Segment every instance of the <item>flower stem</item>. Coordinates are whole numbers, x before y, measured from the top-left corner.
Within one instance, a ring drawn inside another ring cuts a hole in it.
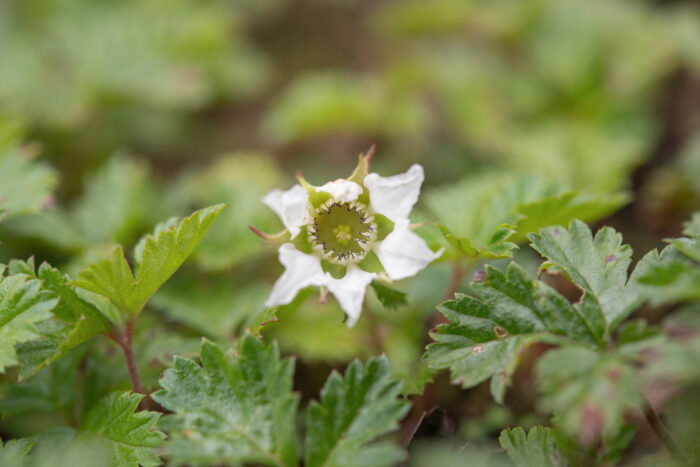
[[[649,424],[672,457],[683,463],[687,462],[686,460],[672,435],[663,424],[646,397],[642,396],[643,398],[642,406],[645,417]]]

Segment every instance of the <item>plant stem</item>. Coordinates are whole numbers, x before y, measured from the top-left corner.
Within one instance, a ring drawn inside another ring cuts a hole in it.
[[[451,277],[447,287],[445,293],[443,300],[449,300],[453,299],[455,294],[459,289],[459,287],[467,271],[467,269],[460,261],[456,261],[453,267]]]
[[[643,411],[648,422],[662,443],[674,458],[684,463],[686,462],[686,460],[673,437],[671,434],[663,424],[649,402],[643,395],[643,400],[642,405]]]
[[[367,316],[370,328],[370,334],[371,344],[375,353],[380,354],[384,353],[384,341],[381,332],[379,328],[379,324],[374,313],[368,305],[364,305],[364,312]]]
[[[145,396],[140,405],[141,409],[150,409],[151,403],[149,394],[145,391],[141,381],[135,356],[133,349],[133,339],[136,317],[131,315],[127,321],[125,330],[120,334],[112,334],[108,335],[122,350],[125,357],[132,386],[134,392]]]

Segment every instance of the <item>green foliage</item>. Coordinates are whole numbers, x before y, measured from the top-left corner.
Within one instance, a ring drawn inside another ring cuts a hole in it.
[[[425,194],[425,204],[429,212],[438,218],[440,231],[452,247],[446,254],[445,258],[462,256],[491,259],[511,257],[517,243],[525,240],[526,234],[556,223],[568,223],[577,218],[589,221],[597,220],[613,212],[627,201],[623,194],[603,196],[567,191],[562,186],[544,181],[538,177],[491,173],[486,173],[479,176],[467,178],[456,184],[432,190]]]
[[[395,310],[400,306],[407,304],[406,293],[392,288],[378,281],[375,280],[370,283],[378,299],[385,308]]]
[[[450,368],[453,381],[465,388],[473,386],[492,376],[491,391],[497,401],[502,402],[506,387],[524,349],[533,342],[542,341],[555,343],[566,337],[593,346],[601,344],[601,335],[590,327],[584,316],[561,295],[543,282],[532,280],[523,269],[512,262],[506,274],[487,265],[483,280],[472,284],[472,294],[457,294],[455,300],[445,302],[437,308],[451,323],[439,325],[431,336],[436,342],[428,346],[426,356],[429,366],[433,368]]]
[[[60,358],[73,348],[97,335],[108,331],[111,327],[110,316],[105,316],[95,304],[88,299],[80,296],[75,288],[68,283],[69,279],[47,263],[43,263],[35,275],[33,260],[23,266],[28,273],[42,281],[42,289],[50,292],[58,299],[58,303],[52,311],[54,316],[51,320],[43,322],[40,329],[41,338],[22,343],[18,347],[19,358],[22,365],[19,378],[24,379],[32,375],[37,371]],[[17,266],[17,262],[11,265]]]
[[[271,465],[297,465],[294,417],[298,406],[298,396],[292,393],[293,359],[281,359],[276,345],[268,347],[254,337],[245,336],[240,344],[235,358],[211,342],[204,341],[201,351],[201,367],[193,360],[176,357],[174,369],[167,370],[160,382],[163,389],[152,395],[157,402],[174,413],[163,418],[161,425],[171,435],[165,451],[173,464],[202,465],[252,463]]]
[[[698,264],[700,260],[700,214],[696,213],[683,231],[686,237],[667,240],[670,244],[659,254],[655,256],[653,264],[641,276],[639,281],[644,288],[644,293],[655,303],[686,301],[696,300],[700,298],[700,268]]]
[[[52,192],[57,182],[56,172],[46,164],[35,160],[38,151],[36,146],[22,146],[15,138],[4,138],[0,127],[0,220],[4,217],[14,216],[38,211],[51,201]]]
[[[245,335],[232,355],[209,341],[203,342],[201,350],[201,366],[192,360],[176,357],[174,368],[166,371],[161,381],[162,389],[152,396],[157,402],[174,413],[163,418],[161,425],[170,435],[165,451],[171,463],[195,465],[254,463],[268,465],[298,465],[295,417],[299,399],[292,391],[293,359],[281,359],[276,344],[267,346],[251,335]],[[357,361],[351,364],[344,377],[334,372],[329,378],[321,393],[321,402],[312,402],[307,415],[306,458],[305,465],[314,466],[361,465],[392,465],[402,457],[401,453],[391,442],[371,443],[379,437],[397,428],[397,423],[407,412],[408,404],[398,399],[402,384],[392,378],[388,360],[383,357],[370,359],[366,366]]]
[[[408,411],[409,406],[405,401],[396,400],[401,391],[401,383],[392,379],[389,362],[386,357],[373,357],[364,366],[357,360],[353,361],[346,371],[344,378],[335,372],[330,375],[321,392],[321,401],[310,403],[307,420],[306,457],[305,465],[312,467],[320,466],[387,465],[394,465],[402,459],[403,453],[393,444],[386,442],[369,444],[380,436],[397,429],[398,423]]]
[[[599,337],[607,339],[618,323],[629,315],[640,302],[642,298],[636,283],[637,276],[646,269],[651,260],[649,256],[640,263],[628,282],[627,272],[631,259],[632,251],[630,247],[622,244],[622,236],[609,227],[604,227],[593,236],[588,226],[581,221],[573,221],[568,230],[558,227],[549,227],[529,236],[533,247],[548,260],[540,266],[540,272],[546,272],[562,274],[583,290],[583,297],[575,306],[579,312]]]
[[[224,206],[216,205],[196,212],[176,225],[173,220],[156,228],[155,235],[146,236],[142,243],[143,247],[137,250],[137,256],[142,260],[137,264],[138,270],[135,278],[124,256],[123,249],[119,246],[114,249],[110,258],[94,263],[80,273],[78,280],[71,282],[75,286],[99,294],[107,298],[126,315],[135,315],[139,313],[153,294],[182,264],[205,235]]]
[[[4,372],[6,367],[18,364],[18,358],[15,348],[17,344],[40,338],[41,335],[37,327],[38,324],[51,318],[51,310],[58,304],[58,299],[48,291],[42,289],[41,281],[23,273],[6,275],[7,266],[0,264],[0,373]]]
[[[605,354],[586,348],[572,346],[550,351],[539,360],[536,368],[538,385],[541,393],[540,403],[544,409],[555,411],[557,425],[570,436],[576,437],[583,446],[590,446],[601,438],[611,438],[619,433],[624,423],[623,414],[628,410],[638,407],[642,400],[638,380],[632,365],[614,354]]]
[[[141,466],[145,467],[161,465],[160,459],[155,451],[162,443],[165,438],[163,433],[154,428],[160,416],[158,412],[143,411],[135,412],[143,396],[138,394],[126,393],[113,393],[104,399],[86,415],[84,429],[91,434],[96,435],[99,441],[105,448],[109,456],[109,463],[113,466]]]
[[[515,465],[519,467],[558,467],[564,464],[552,429],[539,426],[530,429],[527,435],[524,429],[520,427],[504,430],[499,437],[499,441],[502,448],[505,449],[508,455]]]
[[[0,438],[0,464],[13,466],[19,464],[24,457],[28,454],[34,443],[28,439],[11,440],[3,444],[2,440]]]

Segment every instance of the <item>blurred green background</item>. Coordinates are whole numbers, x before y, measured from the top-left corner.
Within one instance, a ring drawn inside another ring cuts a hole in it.
[[[0,262],[34,255],[38,263],[46,259],[72,276],[118,242],[129,249],[160,220],[220,201],[229,204],[190,262],[154,298],[140,322],[139,355],[147,383],[152,386],[172,354],[196,352],[200,336],[231,343],[261,312],[272,283],[281,271],[275,250],[264,247],[247,226],[274,233],[283,226],[259,200],[269,189],[291,187],[298,169],[314,184],[349,175],[359,153],[377,143],[372,169],[384,175],[402,172],[416,161],[426,168],[426,182],[415,220],[438,220],[476,244],[484,244],[495,226],[519,219],[519,204],[562,195],[573,196],[576,216],[617,227],[640,255],[681,230],[681,222],[700,206],[700,6],[695,1],[526,0],[3,0],[0,4],[0,200],[6,217],[0,227]],[[279,312],[279,321],[264,328],[264,337],[278,339],[284,352],[298,354],[298,389],[314,396],[331,367],[373,353],[366,315],[352,331],[342,324],[342,313],[333,300],[323,306],[313,297],[302,305]],[[393,369],[418,393],[429,376],[420,362],[435,305],[443,299],[454,257],[448,256],[417,277],[395,285],[408,293],[409,305],[389,312],[368,292]],[[433,390],[467,437],[487,436],[512,420],[537,422],[527,375],[518,375],[508,409],[489,406],[487,388],[461,392],[439,379]],[[72,352],[73,362],[86,361],[94,386],[85,389],[83,406],[115,388],[129,388],[122,360],[102,341]],[[76,395],[30,407],[25,416],[5,419],[0,426],[0,436],[24,436],[56,423]],[[57,384],[78,367],[69,359],[22,385]],[[518,258],[536,268],[536,256],[523,245]],[[568,222],[567,215],[555,212],[542,224]],[[465,283],[477,261],[463,263]],[[422,234],[437,245],[436,233],[428,228]],[[4,395],[18,387],[8,377]]]

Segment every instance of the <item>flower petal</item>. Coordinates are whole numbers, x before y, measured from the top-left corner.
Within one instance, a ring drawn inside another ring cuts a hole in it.
[[[343,278],[339,279],[330,278],[327,286],[329,290],[336,298],[341,307],[346,313],[348,317],[347,323],[348,327],[352,327],[360,317],[367,287],[373,279],[377,277],[376,273],[371,273],[364,271],[355,265],[349,265],[346,274]]]
[[[399,219],[407,218],[418,199],[422,183],[424,179],[423,167],[415,163],[406,173],[388,177],[382,177],[373,172],[367,175],[363,182],[369,191],[371,206],[374,211],[387,217],[395,222]]]
[[[363,189],[358,183],[343,179],[340,179],[326,183],[317,189],[330,194],[334,200],[334,201],[343,203],[348,202],[355,201],[363,191]]]
[[[303,253],[297,250],[292,243],[284,243],[279,250],[279,260],[285,267],[285,271],[275,284],[266,303],[267,307],[289,304],[296,296],[301,289],[311,286],[318,286],[325,285],[331,277],[321,269],[320,258],[315,256]]]
[[[401,219],[395,223],[395,228],[384,240],[375,245],[374,250],[391,280],[398,280],[412,276],[425,268],[428,264],[442,255],[444,248],[435,253],[429,248],[422,238],[410,230],[408,219]]]
[[[263,203],[273,210],[280,218],[285,226],[291,234],[293,240],[300,232],[302,227],[310,223],[311,221],[308,204],[308,192],[301,185],[296,185],[289,190],[285,191],[277,189],[272,191],[263,197]]]

